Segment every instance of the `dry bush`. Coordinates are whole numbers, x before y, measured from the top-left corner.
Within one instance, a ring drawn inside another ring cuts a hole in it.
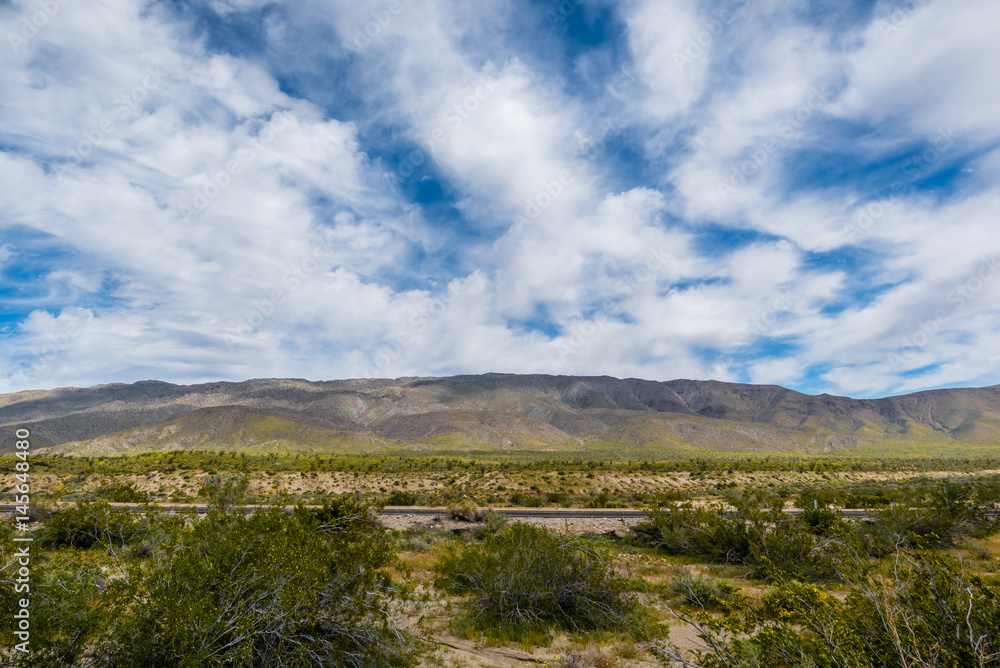
[[[477,522],[482,520],[484,513],[478,509],[475,505],[467,501],[460,503],[454,503],[448,506],[447,511],[449,518],[456,521],[469,522]]]

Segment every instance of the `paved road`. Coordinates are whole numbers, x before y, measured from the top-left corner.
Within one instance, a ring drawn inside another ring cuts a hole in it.
[[[574,508],[511,508],[499,507],[492,510],[514,518],[530,518],[534,517],[547,518],[586,519],[640,519],[646,516],[645,511],[633,508],[625,509],[601,508],[580,509]],[[404,516],[409,515],[442,517],[447,515],[447,510],[443,508],[411,507],[397,507],[385,507],[381,514],[392,516]],[[863,519],[867,516],[865,510],[841,510],[840,515],[845,518]],[[793,515],[801,514],[801,509],[786,509],[786,513]]]
[[[607,508],[591,509],[559,508],[492,508],[497,512],[515,518],[529,518],[533,517],[550,518],[583,519],[616,519],[639,518],[645,517],[645,512],[638,509],[611,509]],[[444,508],[410,507],[397,507],[385,507],[381,514],[391,516],[406,516],[411,515],[445,517],[448,511]]]
[[[586,509],[572,508],[527,508],[499,507],[492,510],[514,518],[600,519],[640,519],[645,517],[645,511],[638,509],[590,508]],[[385,506],[380,514],[388,516],[406,516],[445,517],[448,513],[447,509],[442,507],[396,506]],[[208,507],[204,505],[188,504],[155,504],[162,509],[188,510],[192,509],[201,514],[208,513]],[[862,510],[844,510],[840,513],[843,518],[864,519],[867,514]],[[142,512],[142,508],[136,504],[126,504],[112,503],[111,506],[128,509],[137,512]],[[0,504],[0,511],[13,512],[16,506],[12,504]],[[802,513],[799,509],[787,509],[788,514],[795,515]],[[246,511],[251,512],[260,506],[250,506]],[[292,506],[285,506],[286,512],[291,512]]]

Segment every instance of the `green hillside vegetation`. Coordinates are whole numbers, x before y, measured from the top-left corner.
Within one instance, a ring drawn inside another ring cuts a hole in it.
[[[848,450],[890,456],[894,453],[988,452],[984,448],[1000,447],[1000,388],[950,389],[865,401],[826,395],[810,396],[779,387],[685,380],[663,382],[595,377],[486,374],[443,378],[366,379],[322,382],[274,379],[186,386],[155,382],[23,393],[0,397],[0,424],[30,428],[37,446],[51,446],[53,452],[93,455],[178,449],[329,453],[355,453],[421,451],[495,451],[554,452],[644,450],[653,458],[660,452],[724,452],[820,454]]]
[[[187,449],[205,451],[289,452],[296,453],[377,451],[399,447],[372,433],[334,428],[297,416],[239,407],[227,407],[201,410],[162,424],[126,430],[88,441],[52,447],[50,451],[54,453],[85,454],[110,454],[121,453],[136,454],[161,450]]]
[[[541,422],[541,428],[522,418],[507,424],[499,417],[484,413],[435,414],[408,421],[406,434],[395,433],[398,442],[370,431],[331,428],[307,419],[264,411],[240,409],[237,416],[229,414],[219,421],[217,411],[201,411],[160,425],[141,427],[82,442],[71,442],[47,449],[53,454],[93,455],[132,454],[174,449],[341,454],[396,453],[422,451],[466,453],[511,450],[543,452],[619,452],[655,458],[682,453],[691,455],[717,453],[823,454],[850,450],[854,455],[891,457],[934,456],[985,457],[999,450],[988,439],[960,440],[944,436],[925,425],[909,423],[896,434],[875,433],[873,426],[860,427],[849,436],[818,428],[811,418],[795,429],[769,425],[672,414],[635,414],[595,435],[573,436]]]

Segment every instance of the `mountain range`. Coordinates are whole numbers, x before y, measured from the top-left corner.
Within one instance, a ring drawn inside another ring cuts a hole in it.
[[[31,430],[33,446],[67,454],[101,455],[174,449],[327,452],[519,450],[550,451],[627,448],[753,452],[817,453],[870,447],[905,446],[929,453],[957,445],[1000,446],[1000,387],[934,390],[868,401],[828,395],[811,396],[778,386],[688,380],[658,381],[606,377],[488,374],[434,378],[360,379],[315,382],[296,379],[266,379],[186,385],[152,381],[0,394],[0,423],[8,433],[22,427]],[[5,438],[1,450],[12,450],[13,441]]]

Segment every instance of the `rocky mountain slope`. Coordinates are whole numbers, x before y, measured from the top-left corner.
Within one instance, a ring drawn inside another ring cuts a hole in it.
[[[29,428],[37,446],[68,453],[95,454],[164,449],[276,449],[300,451],[362,451],[425,448],[436,450],[528,449],[559,450],[598,447],[687,448],[765,452],[819,452],[882,443],[1000,445],[1000,387],[938,390],[875,400],[859,400],[828,395],[810,396],[780,387],[686,380],[662,382],[604,377],[486,374],[437,378],[365,379],[318,382],[290,379],[267,379],[182,386],[156,381],[0,395],[0,426]]]

